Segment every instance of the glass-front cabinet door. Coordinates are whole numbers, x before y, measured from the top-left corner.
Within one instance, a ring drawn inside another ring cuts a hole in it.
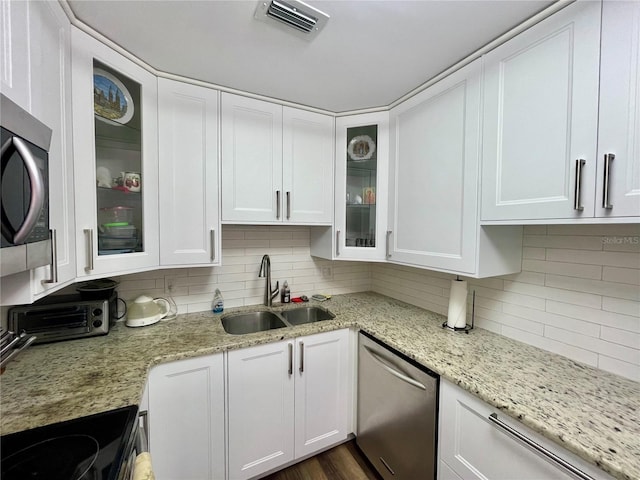
[[[130,272],[147,267],[158,265],[157,126],[157,82],[154,76],[114,51],[78,30],[73,31],[73,97],[74,143],[78,261],[78,276],[88,276]]]
[[[388,163],[388,112],[375,113],[336,118],[336,146],[335,251],[335,258],[340,259],[384,260],[386,253],[386,234]]]

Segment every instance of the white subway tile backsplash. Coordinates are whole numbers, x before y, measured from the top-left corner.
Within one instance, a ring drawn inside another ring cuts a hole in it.
[[[470,318],[472,291],[476,291],[476,326],[632,379],[640,380],[640,241],[640,225],[534,225],[524,227],[525,241],[521,273],[488,279],[467,279],[469,284],[468,313]],[[447,315],[450,284],[455,275],[387,263],[329,261],[311,257],[309,245],[309,227],[224,225],[222,229],[222,266],[159,270],[121,277],[119,291],[122,297],[129,300],[143,293],[164,297],[169,281],[173,284],[173,296],[181,313],[209,310],[215,287],[223,292],[226,307],[260,304],[263,300],[264,279],[257,276],[263,254],[271,255],[272,282],[288,280],[293,296],[317,293],[336,294],[373,290],[441,314]],[[331,276],[322,277],[322,266],[331,266]]]
[[[638,317],[640,317],[640,302],[608,297],[604,296],[603,299],[603,310]]]
[[[599,324],[588,322],[565,316],[533,309],[517,305],[506,304],[502,307],[504,312],[520,318],[538,322],[541,324],[555,326],[559,328],[590,336],[596,337],[600,336],[601,327]]]
[[[574,304],[588,306],[592,308],[601,308],[601,297],[597,295],[555,288],[551,288],[544,286],[533,285],[516,282],[505,281],[505,291],[510,292],[518,293],[529,296],[561,301]]]
[[[522,330],[506,326],[503,326],[501,334],[514,339],[540,348],[595,367],[598,362],[598,357],[597,353],[546,337],[539,336]]]
[[[545,260],[545,249],[540,247],[528,247],[524,246],[523,249],[523,259],[538,260]]]
[[[631,348],[596,338],[567,331],[551,326],[545,326],[544,336],[549,338],[590,351],[630,363],[640,365],[640,349]]]
[[[602,355],[600,355],[598,359],[598,368],[640,382],[640,366],[618,360],[619,359],[612,358]]]
[[[630,300],[640,301],[640,290],[637,286],[596,280],[575,278],[549,274],[546,278],[546,286],[569,291],[574,291],[585,292],[597,295],[603,295]]]
[[[629,252],[601,251],[603,252],[592,251],[576,250],[554,249],[550,248],[546,250],[546,259],[549,261],[554,261],[592,265],[604,265],[631,268],[640,268],[640,257],[637,253]]]
[[[603,267],[598,265],[587,265],[539,260],[523,259],[522,264],[523,273],[530,272],[535,272],[557,274],[573,277],[596,279],[600,280],[602,276]]]
[[[632,333],[627,331],[608,327],[602,327],[601,338],[606,341],[629,347],[633,349],[640,350],[640,334],[636,333]]]
[[[606,281],[614,282],[632,284],[630,285],[640,286],[640,269],[612,267],[603,267],[603,275],[602,279]]]
[[[640,317],[615,313],[604,310],[600,310],[548,300],[546,306],[547,312],[553,313],[601,325],[628,331],[633,332],[640,332]],[[604,305],[606,297],[602,300]]]
[[[536,225],[524,227],[525,240],[521,273],[488,279],[469,279],[469,291],[476,290],[476,326],[510,337],[629,378],[640,379],[640,368],[637,364],[640,347],[636,344],[640,335],[640,308],[638,280],[640,273],[640,225]],[[420,306],[425,303],[421,298],[425,293],[425,286],[436,280],[443,281],[442,292],[444,302],[432,297],[438,293],[430,289],[430,303],[437,301],[446,315],[451,276],[424,270],[382,264],[372,267],[373,289]],[[468,312],[471,311],[471,292],[468,298]],[[392,282],[380,279],[394,277]]]
[[[530,247],[538,247],[562,249],[595,250],[603,250],[603,245],[601,237],[564,235],[527,235],[526,233],[523,237],[523,246]]]

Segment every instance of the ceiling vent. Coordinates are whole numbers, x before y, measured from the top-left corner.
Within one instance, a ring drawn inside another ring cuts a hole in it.
[[[291,28],[291,32],[296,34],[302,38],[309,40],[315,37],[322,29],[329,18],[329,15],[301,1],[293,0],[284,1],[280,0],[272,0],[268,2],[262,1],[258,2],[254,17],[259,20],[277,25],[285,25]]]

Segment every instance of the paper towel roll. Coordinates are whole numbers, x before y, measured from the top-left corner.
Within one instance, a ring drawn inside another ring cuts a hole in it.
[[[451,328],[464,328],[466,325],[467,291],[467,282],[464,280],[456,280],[451,281],[451,288],[448,311],[447,326]]]

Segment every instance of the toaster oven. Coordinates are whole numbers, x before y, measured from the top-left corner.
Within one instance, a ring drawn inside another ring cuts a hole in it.
[[[81,299],[79,295],[64,295],[49,297],[33,304],[13,307],[8,311],[8,325],[10,330],[16,332],[24,331],[28,334],[33,334],[37,336],[35,343],[43,343],[102,335],[108,334],[111,320],[115,318],[117,297],[115,292],[111,298],[94,300]]]

